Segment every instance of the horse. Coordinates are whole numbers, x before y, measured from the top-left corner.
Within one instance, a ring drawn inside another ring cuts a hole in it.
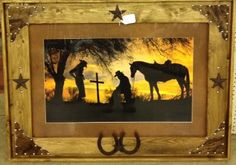
[[[130,62],[131,79],[132,78],[134,78],[135,74],[137,71],[141,72],[144,76],[145,80],[149,83],[151,99],[152,102],[153,98],[153,89],[154,87],[156,91],[158,96],[158,99],[161,100],[161,96],[158,89],[157,82],[164,82],[168,81],[172,79],[176,79],[181,89],[181,99],[185,98],[184,97],[184,88],[185,88],[187,96],[188,97],[189,97],[190,83],[189,77],[189,73],[188,69],[184,66],[180,64],[176,63],[166,64],[161,64],[154,62],[154,64],[144,62],[140,61],[136,61],[131,64]]]

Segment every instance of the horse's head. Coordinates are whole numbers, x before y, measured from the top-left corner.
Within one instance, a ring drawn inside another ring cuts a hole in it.
[[[138,68],[136,64],[135,66],[135,63],[133,63],[131,64],[130,62],[130,64],[131,78],[134,78],[136,72]]]

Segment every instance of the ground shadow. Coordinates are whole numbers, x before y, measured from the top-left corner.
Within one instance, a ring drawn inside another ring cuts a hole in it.
[[[150,101],[136,100],[132,105],[128,105],[124,104],[120,109],[112,109],[112,106],[109,104],[102,104],[79,102],[58,103],[51,101],[46,103],[47,110],[46,111],[47,115],[46,116],[47,122],[118,122],[131,121],[129,122],[140,121],[164,121],[173,122],[180,121],[190,122],[192,114],[192,99],[193,98],[189,97],[184,99],[170,100],[158,100]]]

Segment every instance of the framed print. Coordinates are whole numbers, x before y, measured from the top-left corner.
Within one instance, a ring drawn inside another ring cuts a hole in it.
[[[231,71],[233,67],[233,23],[233,8],[235,4],[230,0],[220,2],[213,0],[206,2],[200,0],[196,1],[162,0],[134,1],[83,1],[79,2],[73,1],[54,0],[24,3],[20,0],[5,0],[2,4],[3,23],[2,24],[5,84],[6,111],[10,158],[16,160],[84,160],[151,160],[184,159],[188,160],[205,159],[228,159],[230,154],[231,104]]]

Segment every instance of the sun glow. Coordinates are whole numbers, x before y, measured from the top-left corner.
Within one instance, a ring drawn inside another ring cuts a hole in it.
[[[129,78],[133,91],[135,91],[135,95],[149,97],[150,93],[150,89],[148,83],[140,72],[137,72],[133,80],[130,76],[130,67],[129,63],[131,63],[134,61],[142,61],[152,63],[155,61],[159,63],[164,63],[168,58],[174,63],[178,63],[183,65],[187,67],[189,71],[190,77],[190,87],[192,90],[193,74],[193,38],[188,38],[190,43],[190,47],[186,48],[180,44],[175,45],[175,49],[171,50],[166,54],[161,53],[156,49],[150,49],[145,45],[138,39],[134,41],[135,43],[128,45],[128,51],[123,54],[122,57],[130,56],[133,58],[122,58],[110,64],[110,73],[102,68],[103,67],[97,65],[93,58],[90,57],[82,58],[88,62],[87,68],[85,68],[84,73],[85,80],[84,80],[86,95],[85,99],[89,102],[97,102],[96,88],[96,84],[89,82],[95,79],[95,73],[97,72],[99,77],[99,81],[103,81],[105,83],[99,85],[99,89],[100,101],[104,103],[107,102],[113,91],[119,83],[119,80],[114,77],[115,72],[119,70],[125,74]],[[63,94],[63,100],[68,101],[73,100],[78,95],[78,91],[74,79],[70,76],[69,71],[79,63],[80,56],[78,54],[77,58],[73,59],[69,57],[65,70],[64,75],[66,79],[64,83]],[[159,82],[158,85],[161,94],[164,99],[171,99],[181,94],[180,88],[176,80],[171,80],[164,83]],[[53,92],[55,89],[55,81],[51,78],[47,78],[45,81],[45,88],[47,100],[53,97]],[[154,90],[154,98],[157,99],[157,95]]]

